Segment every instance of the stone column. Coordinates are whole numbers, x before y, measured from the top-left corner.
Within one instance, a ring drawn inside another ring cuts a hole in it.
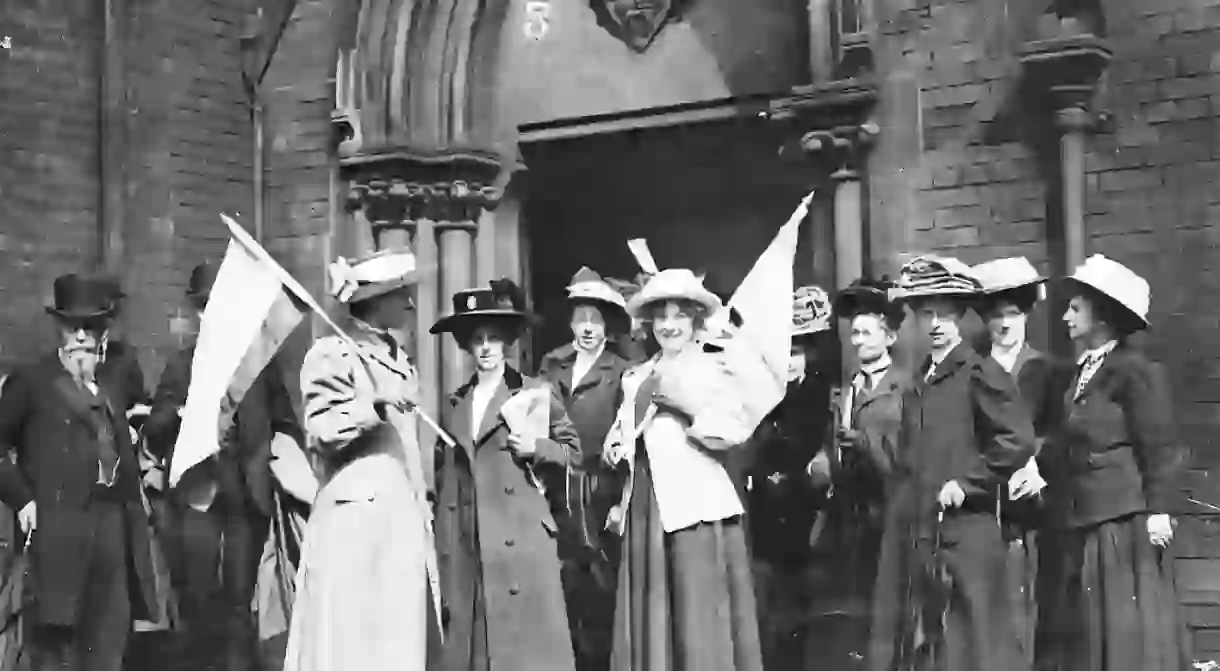
[[[477,227],[475,221],[448,221],[437,224],[440,267],[440,286],[442,313],[449,314],[452,310],[451,298],[454,294],[474,287],[474,237]],[[441,358],[441,389],[446,393],[450,393],[466,381],[469,374],[469,360],[452,336],[444,336],[440,344]]]
[[[1061,188],[1061,211],[1063,231],[1063,254],[1065,265],[1064,271],[1069,271],[1083,261],[1086,255],[1086,233],[1084,220],[1085,174],[1084,156],[1086,131],[1092,126],[1092,115],[1081,107],[1073,106],[1057,110],[1054,123],[1060,132]]]

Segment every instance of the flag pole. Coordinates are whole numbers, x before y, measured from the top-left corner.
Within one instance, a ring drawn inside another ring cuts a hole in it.
[[[229,229],[232,236],[252,254],[272,267],[286,288],[322,319],[345,344],[349,346],[366,365],[374,361],[362,352],[351,337],[338,325],[306,289],[263,248],[240,224],[223,212],[220,217]],[[457,448],[456,441],[432,418],[416,404],[412,410],[449,448]]]

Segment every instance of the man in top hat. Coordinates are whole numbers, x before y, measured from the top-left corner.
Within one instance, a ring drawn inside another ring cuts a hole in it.
[[[1013,380],[994,359],[981,357],[963,338],[960,323],[981,292],[981,285],[969,267],[954,259],[920,257],[903,266],[896,295],[912,309],[918,330],[930,341],[931,350],[903,402],[902,443],[892,476],[881,554],[869,658],[870,667],[877,671],[928,663],[945,671],[1027,669],[1018,648],[1006,578],[1006,548],[997,519],[1001,491],[1015,471],[1026,464],[1035,451],[1034,429]]]
[[[139,362],[136,349],[126,341],[112,338],[112,329],[108,329],[106,336],[101,345],[98,376],[113,381],[117,396],[116,400],[125,412],[130,412],[136,405],[149,403],[150,399],[147,389],[143,371]],[[120,315],[126,295],[121,289],[118,280],[111,275],[98,278],[106,287],[114,307],[111,319],[112,323]]]
[[[31,550],[33,606],[27,621],[32,625],[27,640],[35,669],[80,669],[119,671],[134,619],[157,619],[148,519],[140,497],[140,477],[125,418],[108,380],[98,377],[99,349],[114,309],[109,289],[103,282],[68,274],[54,281],[54,304],[46,309],[56,319],[58,350],[11,373],[0,396],[0,447],[16,452],[16,460],[0,459],[0,500],[18,512],[20,527]]]
[[[787,390],[783,399],[763,421],[751,442],[756,448],[753,465],[748,470],[747,518],[762,614],[760,620],[764,659],[768,668],[797,668],[803,663],[805,639],[803,623],[813,601],[806,573],[812,559],[809,536],[825,497],[804,475],[805,467],[821,449],[830,419],[830,378],[825,364],[834,345],[829,295],[818,286],[804,286],[795,291]]]
[[[243,671],[256,668],[256,631],[250,608],[258,565],[274,509],[272,458],[298,449],[304,439],[279,366],[274,362],[263,370],[243,399],[235,415],[233,428],[222,438],[221,452],[189,473],[170,496],[177,516],[178,541],[174,561],[187,634],[186,647],[193,658],[208,660],[223,657],[223,667],[229,671]],[[150,453],[165,462],[165,472],[169,473],[191,377],[195,345],[192,341],[168,360],[154,394],[152,409],[144,429]],[[202,315],[219,268],[206,262],[192,269],[185,297],[198,315]]]
[[[451,396],[448,431],[459,444],[438,457],[438,550],[442,558],[443,593],[450,609],[441,667],[451,671],[493,668],[562,670],[575,668],[556,541],[558,530],[548,499],[547,483],[563,482],[567,470],[581,467],[580,437],[555,390],[547,382],[523,376],[506,363],[506,350],[517,340],[527,321],[522,293],[512,281],[499,279],[486,288],[458,292],[452,297],[453,312],[431,327],[432,334],[449,333],[474,360],[475,374]],[[532,427],[538,435],[529,435],[519,426],[511,428],[501,410],[520,393],[546,411],[547,427]]]
[[[583,469],[572,471],[566,489],[565,509],[560,514],[567,517],[560,543],[563,562],[563,578],[573,643],[578,655],[576,667],[582,671],[606,669],[609,663],[613,620],[617,536],[603,532],[609,510],[621,497],[621,485],[615,469],[601,463],[602,446],[615,417],[622,376],[630,362],[606,345],[609,337],[625,335],[630,327],[623,296],[591,269],[582,266],[568,285],[573,340],[543,357],[538,375],[558,390],[582,444]]]

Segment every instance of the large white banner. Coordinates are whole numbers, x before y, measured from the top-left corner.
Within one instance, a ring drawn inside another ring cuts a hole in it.
[[[191,380],[171,466],[170,486],[176,486],[186,471],[219,452],[221,407],[235,374],[249,351],[262,334],[265,321],[275,302],[283,297],[283,283],[275,268],[267,264],[238,240],[231,239],[202,317],[192,364]]]

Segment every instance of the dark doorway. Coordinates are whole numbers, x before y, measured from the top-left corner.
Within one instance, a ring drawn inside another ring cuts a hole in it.
[[[530,173],[522,218],[528,231],[530,284],[535,311],[546,321],[535,333],[532,350],[537,356],[569,340],[565,289],[571,277],[584,264],[609,277],[632,278],[639,270],[626,245],[628,238],[645,237],[660,268],[685,267],[706,272],[708,289],[731,294],[816,179],[814,165],[781,157],[778,150],[785,139],[777,128],[758,118],[733,121],[624,132],[528,145],[522,150]],[[813,268],[812,234],[805,234],[798,252],[795,281],[804,284],[833,270]],[[829,225],[816,217],[807,226]]]

